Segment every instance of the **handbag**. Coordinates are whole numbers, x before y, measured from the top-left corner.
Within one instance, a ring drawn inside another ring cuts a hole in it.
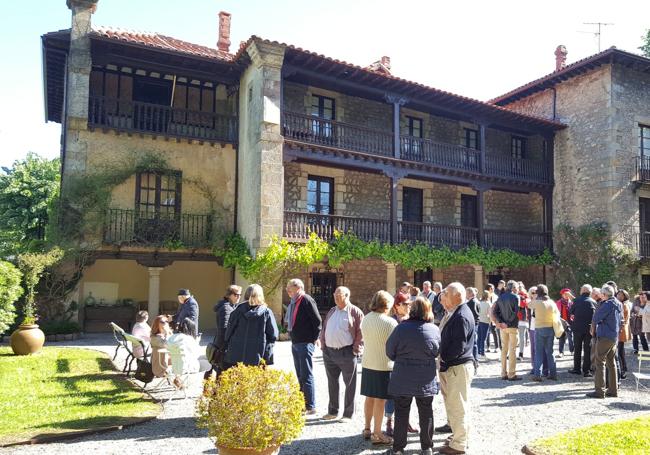
[[[150,362],[140,359],[136,359],[137,363],[137,368],[134,375],[134,378],[146,384],[150,383],[154,378],[154,374],[152,369],[152,365]]]
[[[560,315],[559,311],[554,311],[553,314],[553,326],[554,334],[556,338],[560,338],[564,333],[565,331],[563,322],[560,316]]]
[[[206,357],[211,364],[217,366],[221,365],[224,357],[224,353],[225,353],[223,349],[215,345],[213,341],[206,346]]]

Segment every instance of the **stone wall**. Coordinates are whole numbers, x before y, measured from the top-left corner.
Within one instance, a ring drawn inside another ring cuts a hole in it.
[[[485,229],[496,229],[535,232],[541,232],[544,226],[543,213],[543,199],[538,193],[513,193],[498,191],[488,191],[484,193],[485,215]]]

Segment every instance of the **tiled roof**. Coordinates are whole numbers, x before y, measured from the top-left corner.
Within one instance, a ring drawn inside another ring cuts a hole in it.
[[[233,55],[215,48],[194,44],[189,42],[170,37],[154,32],[146,32],[107,27],[93,27],[92,34],[99,37],[109,39],[156,48],[164,50],[178,52],[202,57],[211,58],[227,61],[233,61]]]
[[[576,76],[605,63],[610,63],[623,62],[627,64],[639,63],[645,67],[644,71],[648,72],[650,60],[649,58],[612,47],[601,52],[579,60],[559,70],[555,71],[512,90],[509,92],[489,100],[488,102],[501,105],[507,104],[521,98],[528,96],[533,93],[544,90],[558,83]]]

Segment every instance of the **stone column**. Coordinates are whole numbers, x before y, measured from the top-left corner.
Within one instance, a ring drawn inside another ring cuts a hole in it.
[[[154,318],[159,314],[160,290],[160,274],[163,269],[162,267],[148,267],[149,279],[148,306],[148,310],[150,318]]]
[[[70,46],[67,61],[64,116],[65,144],[66,148],[63,152],[63,172],[85,171],[86,165],[86,143],[79,140],[79,131],[87,130],[89,94],[90,90],[90,74],[92,65],[90,40],[89,35],[91,31],[91,16],[95,12],[98,0],[67,0],[67,5],[72,12],[70,39]]]
[[[479,295],[476,296],[479,300],[481,297],[484,284],[484,274],[483,267],[481,266],[473,266],[474,272],[474,287],[476,287]]]
[[[386,289],[389,293],[394,295],[397,290],[396,275],[396,268],[395,264],[391,263],[386,263]]]

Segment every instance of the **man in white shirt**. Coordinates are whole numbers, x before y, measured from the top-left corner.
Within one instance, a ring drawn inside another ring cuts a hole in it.
[[[363,312],[349,301],[350,291],[347,287],[339,286],[334,293],[335,306],[330,310],[323,321],[323,328],[320,335],[320,340],[324,364],[327,376],[329,396],[328,412],[322,419],[331,420],[338,418],[339,406],[339,378],[342,374],[345,386],[343,419],[351,419],[354,413],[357,375],[357,360],[363,349],[363,343],[360,326],[363,319]]]

